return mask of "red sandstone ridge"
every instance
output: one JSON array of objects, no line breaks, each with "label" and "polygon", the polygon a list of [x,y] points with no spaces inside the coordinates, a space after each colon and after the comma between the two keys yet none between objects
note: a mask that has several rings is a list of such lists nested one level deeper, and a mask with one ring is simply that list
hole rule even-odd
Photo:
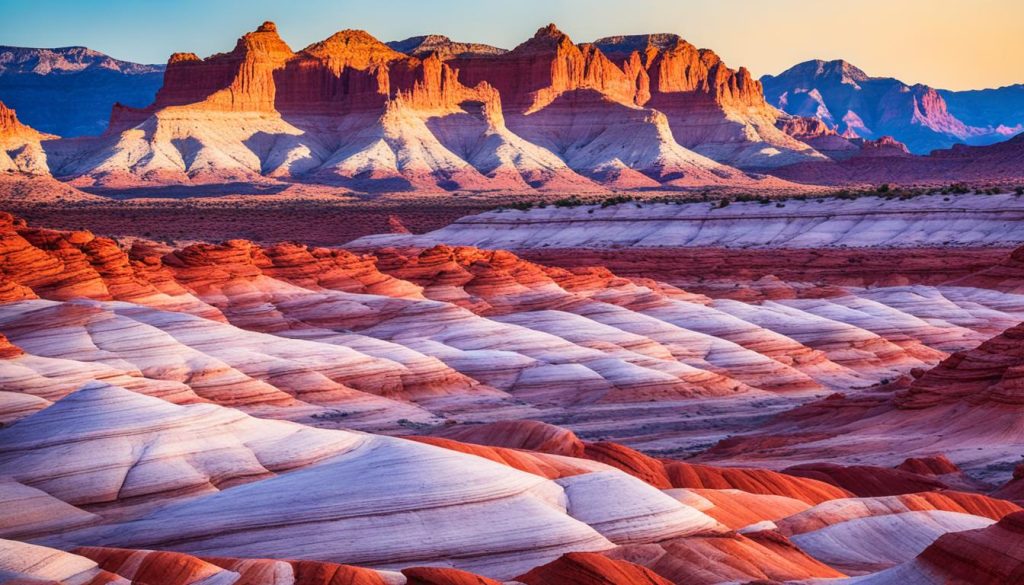
[{"label": "red sandstone ridge", "polygon": [[572,457],[582,457],[586,446],[572,431],[553,425],[536,421],[509,420],[486,424],[460,427],[446,433],[446,437],[465,442],[493,446],[542,452]]},{"label": "red sandstone ridge", "polygon": [[[344,30],[295,53],[280,39],[273,23],[268,23],[241,38],[233,51],[202,59],[190,54],[176,54],[169,62],[164,85],[153,104],[145,109],[115,108],[107,136],[58,147],[61,156],[52,161],[53,174],[87,185],[96,183],[115,188],[159,184],[249,182],[297,178],[365,191],[531,191],[535,189],[602,191],[599,186],[572,171],[557,155],[510,133],[503,123],[500,94],[485,82],[468,87],[459,82],[455,69],[433,52],[420,59],[397,52],[362,30]],[[128,152],[149,151],[151,156],[127,155]],[[80,149],[92,153],[83,160]],[[144,135],[132,129],[146,127]]]},{"label": "red sandstone ridge", "polygon": [[636,104],[638,89],[634,81],[593,45],[578,46],[552,23],[538,30],[534,36],[511,51],[500,55],[454,60],[453,65],[458,69],[460,79],[469,84],[486,82],[498,89],[506,108],[516,112],[529,113],[545,108],[564,92],[582,89],[593,89],[621,104]]},{"label": "red sandstone ridge", "polygon": [[[1024,436],[1017,422],[1024,399],[1024,325],[1016,325],[974,348],[954,353],[934,367],[912,379],[878,387],[876,391],[845,396],[839,394],[787,411],[756,434],[724,440],[700,457],[713,460],[771,459],[820,462],[793,466],[785,472],[831,482],[861,496],[896,494],[945,489],[978,489],[978,480],[994,484],[1006,482],[1006,470],[1019,462]],[[896,469],[859,465],[845,465],[821,460],[848,458],[858,461],[868,456],[889,453],[893,444],[901,445],[902,453],[927,456],[941,450],[950,460],[908,461]],[[972,472],[973,479],[952,470],[951,461]],[[1000,461],[1002,469],[990,464],[981,468],[976,461]],[[1014,498],[1017,490],[1009,488],[997,494]],[[920,473],[932,467],[945,473]]]},{"label": "red sandstone ridge", "polygon": [[657,459],[623,445],[612,442],[587,443],[582,441],[571,431],[549,424],[532,421],[503,421],[494,423],[456,428],[446,432],[446,437],[469,443],[541,452],[590,459],[619,469],[660,489],[677,488],[722,490],[737,489],[754,494],[784,496],[814,505],[831,499],[848,497],[852,494],[844,489],[816,479],[804,478],[764,469],[720,467],[670,460]]},{"label": "red sandstone ridge", "polygon": [[550,563],[534,569],[527,573],[516,578],[517,581],[530,585],[547,585],[556,583],[566,585],[670,585],[670,582],[649,569],[623,560],[614,560],[602,555],[591,553],[569,553]]},{"label": "red sandstone ridge", "polygon": [[[650,95],[649,99],[637,101],[666,114],[674,135],[679,143],[722,162],[743,167],[772,167],[822,157],[807,145],[787,135],[775,127],[779,112],[766,103],[761,83],[753,78],[746,68],[731,69],[711,50],[699,49],[674,34],[654,34],[603,38],[595,42],[595,46],[628,71],[634,72],[639,96]],[[777,155],[766,157],[757,153],[750,143],[769,145],[780,151]],[[648,88],[644,89],[646,76]]]},{"label": "red sandstone ridge", "polygon": [[435,567],[412,567],[414,568],[403,569],[402,573],[407,579],[406,585],[501,585],[498,581],[456,569]]},{"label": "red sandstone ridge", "polygon": [[626,65],[628,69],[634,67],[637,60],[647,74],[650,88],[639,92],[649,94],[652,100],[668,94],[680,94],[701,95],[714,102],[722,104],[763,108],[767,106],[760,83],[752,77],[747,69],[742,67],[737,70],[729,69],[714,51],[698,48],[675,35],[669,34],[642,35],[607,37],[595,41],[595,45],[616,62]]},{"label": "red sandstone ridge", "polygon": [[[101,569],[128,580],[134,585],[188,585],[206,583],[220,583],[236,585],[386,585],[392,581],[374,570],[326,562],[312,561],[228,558],[224,557],[199,557],[177,552],[140,550],[100,547],[83,547],[75,550],[75,554],[95,561]],[[455,581],[451,585],[462,585]]]},{"label": "red sandstone ridge", "polygon": [[941,476],[943,475],[960,473],[961,471],[959,467],[945,456],[940,454],[932,457],[927,457],[909,458],[899,465],[897,469],[921,475]]},{"label": "red sandstone ridge", "polygon": [[985,528],[942,535],[913,561],[882,574],[870,582],[882,585],[915,582],[916,578],[926,579],[930,582],[959,583],[969,583],[973,585],[999,585],[1024,582],[1024,511],[1006,516],[995,525]]},{"label": "red sandstone ridge", "polygon": [[949,284],[958,286],[972,286],[984,288],[990,288],[1017,294],[1024,294],[1024,247],[1020,247],[1011,252],[1004,260],[993,266],[955,280]]},{"label": "red sandstone ridge", "polygon": [[293,52],[278,35],[276,25],[271,22],[266,22],[255,31],[241,37],[232,51],[215,55],[204,60],[191,53],[176,53],[170,57],[165,75],[164,85],[158,93],[155,104],[157,108],[201,102],[205,108],[220,110],[274,112],[275,96],[274,72],[293,56]]},{"label": "red sandstone ridge", "polygon": [[556,457],[547,453],[466,443],[438,437],[409,437],[413,440],[448,449],[477,456],[529,473],[550,479],[557,479],[577,475],[589,471],[584,467],[572,464],[570,459]]},{"label": "red sandstone ridge", "polygon": [[[816,184],[943,182],[1022,179],[1020,140],[981,148],[956,147],[927,157],[910,156],[902,144],[882,135],[876,140],[862,140],[778,111],[765,100],[764,88],[744,67],[730,68],[713,51],[699,48],[672,34],[607,37],[592,43],[576,43],[552,24],[510,51],[427,35],[387,45],[361,30],[343,30],[296,52],[282,39],[273,23],[267,22],[238,39],[232,50],[204,58],[185,52],[172,54],[154,103],[142,109],[115,104],[105,135],[55,141],[18,123],[9,109],[0,107],[0,170],[58,177],[77,187],[121,191],[157,186],[221,186],[242,183],[282,186],[287,182],[307,182],[359,192],[605,193],[609,190],[672,190],[706,188],[801,190],[789,181]],[[961,132],[935,90],[914,86],[908,112],[892,113],[933,129]]]},{"label": "red sandstone ridge", "polygon": [[868,466],[845,466],[822,462],[823,463],[804,464],[784,469],[785,474],[814,479],[840,487],[860,497],[874,497],[943,490],[948,486],[932,477],[920,475],[909,471]]},{"label": "red sandstone ridge", "polygon": [[327,562],[300,560],[246,559],[211,557],[205,557],[201,560],[240,574],[240,579],[233,585],[263,585],[283,572],[287,574],[287,569],[291,570],[292,582],[273,580],[274,585],[387,585],[390,581],[378,572],[364,568]]},{"label": "red sandstone ridge", "polygon": [[[458,85],[450,68],[441,64],[437,58],[429,55],[422,59],[406,56],[388,47],[364,31],[343,30],[296,53],[281,39],[274,24],[267,21],[255,31],[241,37],[232,51],[202,59],[191,53],[176,53],[169,59],[164,85],[158,93],[155,103],[146,110],[153,112],[171,106],[186,106],[208,110],[273,113],[280,112],[320,112],[337,114],[356,109],[383,108],[387,100],[403,94],[408,105],[416,107],[435,107],[450,106],[463,98],[477,98],[484,95],[470,92]],[[497,99],[491,93],[484,100]]]},{"label": "red sandstone ridge", "polygon": [[1001,406],[1011,410],[1024,404],[1024,324],[1009,329],[972,350],[955,353],[919,378],[905,391],[896,396],[895,403],[898,408],[908,410],[925,409],[964,402],[976,405]]},{"label": "red sandstone ridge", "polygon": [[41,133],[21,123],[18,119],[15,110],[8,107],[2,102],[0,102],[0,140],[10,140],[16,138],[34,138],[36,139],[53,136]]},{"label": "red sandstone ridge", "polygon": [[0,359],[7,359],[19,356],[24,354],[23,350],[22,350],[12,343],[10,341],[7,337],[0,333]]},{"label": "red sandstone ridge", "polygon": [[[748,175],[714,160],[720,152],[732,157],[735,143],[726,154],[709,142],[748,142],[746,129],[737,135],[733,126],[708,138],[709,158],[692,151],[694,129],[709,126],[698,111],[708,104],[736,109],[717,112],[714,124],[753,113],[758,87],[745,71],[733,72],[703,56],[698,78],[657,85],[674,96],[665,102],[666,112],[642,106],[652,101],[647,69],[636,54],[621,68],[596,45],[576,45],[552,24],[512,51],[464,51],[455,56],[429,51],[399,52],[360,30],[344,30],[295,53],[279,36],[275,25],[269,22],[240,38],[232,50],[202,59],[191,53],[175,53],[169,60],[162,87],[152,105],[141,109],[115,105],[106,135],[54,144],[36,166],[81,187],[124,189],[155,185],[247,183],[300,179],[363,191],[514,191],[603,192],[606,188],[692,188],[706,186],[789,186],[773,178]],[[775,130],[771,143],[781,149],[811,150]],[[767,109],[743,128],[761,125]],[[679,112],[696,115],[681,127]],[[707,97],[688,101],[689,94]]]},{"label": "red sandstone ridge", "polygon": [[910,153],[906,145],[898,141],[891,136],[883,136],[875,140],[868,140],[855,138],[850,141],[860,148],[857,155],[863,157],[909,157]]},{"label": "red sandstone ridge", "polygon": [[174,552],[142,551],[124,549],[93,547],[76,549],[74,553],[88,558],[96,562],[101,569],[128,579],[132,583],[164,583],[185,585],[212,578],[224,572],[222,568],[189,555]]},{"label": "red sandstone ridge", "polygon": [[[533,138],[530,115],[552,107],[556,113],[542,118],[548,127],[554,120],[566,125],[571,116],[596,116],[599,111],[615,111],[610,104],[618,104],[632,109],[642,105],[664,115],[674,141],[724,163],[751,166],[771,166],[784,161],[759,157],[743,143],[763,141],[789,153],[781,157],[790,163],[815,154],[809,146],[789,137],[774,127],[778,112],[767,105],[759,84],[746,69],[730,70],[712,51],[700,50],[673,35],[655,35],[601,39],[592,44],[576,44],[553,24],[538,30],[534,37],[507,53],[452,60],[465,84],[485,81],[499,90],[507,114],[525,115],[524,119],[510,118],[510,128]],[[606,101],[581,99],[590,92]]]}]

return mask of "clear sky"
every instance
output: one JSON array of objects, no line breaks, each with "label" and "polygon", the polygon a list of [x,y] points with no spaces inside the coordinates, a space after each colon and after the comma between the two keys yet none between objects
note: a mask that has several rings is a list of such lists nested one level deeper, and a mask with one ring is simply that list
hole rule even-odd
[{"label": "clear sky", "polygon": [[884,75],[950,89],[983,88],[1024,82],[1024,0],[427,0],[0,0],[0,44],[42,47],[84,45],[133,62],[163,62],[172,51],[191,51],[203,56],[232,48],[235,38],[266,20],[275,20],[284,39],[296,50],[344,28],[363,28],[384,41],[428,33],[444,34],[458,40],[481,42],[511,48],[551,21],[579,43],[614,34],[673,31],[699,46],[714,49],[733,67],[745,65],[756,75],[780,72],[795,63],[813,58],[846,59],[872,75]]}]

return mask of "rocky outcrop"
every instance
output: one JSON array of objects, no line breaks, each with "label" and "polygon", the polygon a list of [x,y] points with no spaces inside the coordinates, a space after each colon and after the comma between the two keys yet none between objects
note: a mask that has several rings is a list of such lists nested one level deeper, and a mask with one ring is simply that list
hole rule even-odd
[{"label": "rocky outcrop", "polygon": [[[295,52],[280,36],[274,23],[267,22],[239,39],[232,50],[204,58],[184,51],[170,56],[159,91],[148,106],[142,96],[155,90],[128,89],[152,83],[160,68],[120,62],[84,48],[35,50],[0,47],[4,56],[0,77],[15,75],[10,101],[37,121],[36,100],[21,94],[21,77],[52,79],[66,100],[65,80],[82,77],[84,87],[127,84],[124,97],[112,105],[106,134],[71,140],[18,140],[0,148],[0,169],[53,175],[78,187],[109,192],[188,185],[206,192],[245,182],[272,190],[298,181],[364,193],[563,193],[575,195],[619,191],[668,191],[710,188],[783,191],[803,190],[792,182],[820,185],[1021,181],[1018,148],[1002,144],[980,149],[957,148],[927,156],[909,156],[927,150],[921,145],[988,144],[1011,137],[1020,127],[977,128],[965,125],[947,111],[943,96],[933,88],[871,78],[847,64],[814,62],[796,67],[779,78],[767,78],[771,100],[746,68],[729,69],[718,55],[670,34],[617,36],[579,45],[552,24],[510,51],[428,35],[385,45],[364,31],[347,29]],[[779,92],[773,84],[786,76],[807,77],[824,86]],[[81,102],[111,103],[104,89],[96,99],[78,97],[53,118],[91,109]],[[829,109],[833,90],[840,102],[856,102],[839,122]],[[861,112],[860,102],[878,102],[877,112]]]},{"label": "rocky outcrop", "polygon": [[1024,399],[1021,372],[1024,349],[1020,341],[1024,338],[1024,326],[1015,326],[972,350],[954,354],[914,382],[909,389],[899,394],[894,401],[897,407],[908,410],[939,407],[965,401],[974,404],[1004,405],[1011,409],[1020,405]]},{"label": "rocky outcrop", "polygon": [[799,116],[792,116],[788,117],[780,117],[776,123],[777,127],[788,135],[809,145],[819,152],[834,160],[841,160],[855,156],[858,152],[858,145],[838,132],[821,119],[815,117]]},{"label": "rocky outcrop", "polygon": [[[294,53],[280,37],[273,22],[241,37],[232,51],[202,59],[188,52],[170,57],[164,85],[147,108],[115,107],[106,137],[56,144],[49,148],[54,174],[85,186],[98,185],[110,189],[153,184],[256,182],[290,178],[341,186],[360,191],[514,191],[603,192],[605,188],[690,188],[712,185],[785,187],[781,181],[744,173],[690,150],[695,144],[682,143],[672,115],[642,105],[653,98],[640,78],[648,76],[638,59],[624,70],[594,45],[578,46],[551,24],[511,52],[484,50],[428,37],[399,45],[408,55],[383,44],[364,31],[344,30]],[[699,78],[665,90],[707,93],[713,103],[727,103],[746,112],[746,102],[758,99],[760,88],[743,69],[735,74],[701,56]],[[761,124],[790,150],[811,150],[773,128],[773,119]],[[720,139],[757,153],[742,132],[726,129]]]},{"label": "rocky outcrop", "polygon": [[261,182],[292,178],[368,191],[531,191],[535,189],[598,191],[602,188],[573,172],[558,156],[511,133],[504,125],[498,92],[488,84],[462,85],[451,65],[432,52],[418,59],[393,50],[363,31],[345,30],[295,53],[282,41],[272,22],[242,37],[232,51],[203,59],[186,52],[170,58],[164,86],[153,104],[145,109],[115,108],[107,137],[54,147],[54,174],[83,183],[118,188],[142,184]]},{"label": "rocky outcrop", "polygon": [[[766,103],[761,85],[745,68],[729,69],[717,54],[707,49],[699,49],[674,34],[605,37],[595,42],[595,46],[628,71],[634,73],[640,98],[649,95],[649,99],[639,102],[666,114],[674,135],[680,144],[722,162],[742,167],[759,168],[774,167],[806,159],[823,158],[807,145],[786,135],[775,127],[778,113]],[[764,154],[770,148],[775,154]]]},{"label": "rocky outcrop", "polygon": [[534,451],[574,457],[583,457],[586,446],[572,431],[550,424],[534,421],[519,420],[513,421],[509,420],[480,425],[462,426],[446,432],[447,437],[468,443]]},{"label": "rocky outcrop", "polygon": [[[711,51],[701,51],[674,36],[615,37],[577,46],[553,24],[538,30],[534,37],[505,54],[454,60],[461,80],[470,84],[484,80],[499,90],[511,129],[550,148],[575,132],[572,120],[586,120],[588,125],[610,125],[602,111],[620,119],[641,106],[649,119],[661,128],[659,141],[692,149],[721,163],[743,166],[775,166],[817,156],[809,146],[788,137],[774,127],[776,112],[765,104],[760,86],[745,69],[731,71]],[[770,143],[784,154],[776,158],[755,156],[764,143]],[[628,168],[646,171],[623,159]],[[649,145],[653,138],[643,138]]]},{"label": "rocky outcrop", "polygon": [[899,465],[897,469],[919,475],[932,476],[940,476],[961,473],[961,469],[944,455],[939,454],[931,457],[917,457],[909,458]]},{"label": "rocky outcrop", "polygon": [[40,175],[45,175],[49,172],[46,154],[42,146],[41,141],[57,137],[41,133],[23,124],[19,121],[15,111],[0,102],[0,172],[17,172]]},{"label": "rocky outcrop", "polygon": [[515,112],[530,113],[539,111],[548,106],[564,93],[582,89],[592,89],[622,104],[636,104],[636,87],[623,71],[614,64],[599,50],[592,46],[578,46],[552,23],[538,30],[532,38],[506,53],[486,58],[477,58],[454,61],[461,79],[468,84],[487,82],[500,92],[504,107]]},{"label": "rocky outcrop", "polygon": [[1024,292],[1024,246],[1012,251],[1001,261],[990,267],[977,271],[953,281],[954,285],[973,286],[1002,290],[1019,294]]},{"label": "rocky outcrop", "polygon": [[204,109],[230,111],[273,112],[275,108],[276,88],[274,81],[274,72],[282,67],[294,54],[278,34],[275,24],[267,21],[255,31],[241,37],[232,51],[201,60],[194,53],[176,53],[169,58],[163,86],[157,94],[153,108],[197,104]]}]

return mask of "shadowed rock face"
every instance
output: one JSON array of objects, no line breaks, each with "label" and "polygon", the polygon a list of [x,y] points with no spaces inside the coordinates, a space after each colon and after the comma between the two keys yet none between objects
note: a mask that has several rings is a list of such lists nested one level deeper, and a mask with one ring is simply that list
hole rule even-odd
[{"label": "shadowed rock face", "polygon": [[1021,369],[1024,364],[1024,348],[1021,343],[1024,338],[1024,326],[1016,326],[989,340],[974,349],[954,354],[911,384],[910,388],[896,396],[895,403],[899,408],[912,410],[929,408],[957,402],[966,399],[973,403],[1004,404],[1008,406],[1018,406],[1024,403]]}]

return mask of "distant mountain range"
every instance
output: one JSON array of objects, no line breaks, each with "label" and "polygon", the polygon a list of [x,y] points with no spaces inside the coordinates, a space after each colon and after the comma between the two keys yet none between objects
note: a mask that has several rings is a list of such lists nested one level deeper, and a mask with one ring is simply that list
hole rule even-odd
[{"label": "distant mountain range", "polygon": [[1018,129],[1024,121],[1024,84],[1017,84],[994,89],[959,91],[940,90],[940,95],[946,100],[950,113],[968,125],[985,127],[1002,126]]},{"label": "distant mountain range", "polygon": [[142,107],[151,103],[163,80],[164,65],[146,65],[117,60],[97,51],[83,47],[40,49],[0,46],[0,100],[17,111],[21,121],[41,131],[64,136],[98,135],[106,129],[112,106],[117,102],[132,106]]},{"label": "distant mountain range", "polygon": [[1002,141],[1024,130],[1024,86],[1020,85],[1000,89],[958,92],[936,89],[922,84],[910,85],[894,78],[872,77],[846,61],[824,61],[816,60],[799,64],[776,76],[761,77],[766,99],[769,103],[793,115],[818,118],[844,136],[871,139],[891,136],[906,144],[912,153],[925,154],[933,150],[948,148],[955,144],[984,145]]},{"label": "distant mountain range", "polygon": [[[960,150],[931,157],[910,156],[963,143],[979,147],[1005,141],[1024,128],[1022,86],[972,92],[945,92],[888,78],[874,78],[844,61],[812,61],[758,81],[744,68],[731,69],[712,50],[700,49],[673,34],[619,36],[578,44],[551,24],[510,51],[433,34],[385,44],[364,31],[345,30],[295,52],[278,34],[276,25],[268,22],[237,40],[233,50],[202,59],[193,53],[174,53],[166,66],[131,64],[85,48],[41,49],[0,48],[0,101],[6,103],[0,169],[55,176],[80,187],[114,189],[148,186],[249,182],[305,182],[365,192],[559,192],[658,191],[712,187],[766,189],[795,187],[790,181],[830,184],[873,181],[880,157],[903,161],[883,174],[888,180],[948,178],[947,168],[968,169],[972,179],[1017,180],[1024,172],[1016,163],[1020,140],[996,150]],[[52,137],[95,136],[72,141]],[[974,157],[984,157],[983,166],[971,165]]]}]

